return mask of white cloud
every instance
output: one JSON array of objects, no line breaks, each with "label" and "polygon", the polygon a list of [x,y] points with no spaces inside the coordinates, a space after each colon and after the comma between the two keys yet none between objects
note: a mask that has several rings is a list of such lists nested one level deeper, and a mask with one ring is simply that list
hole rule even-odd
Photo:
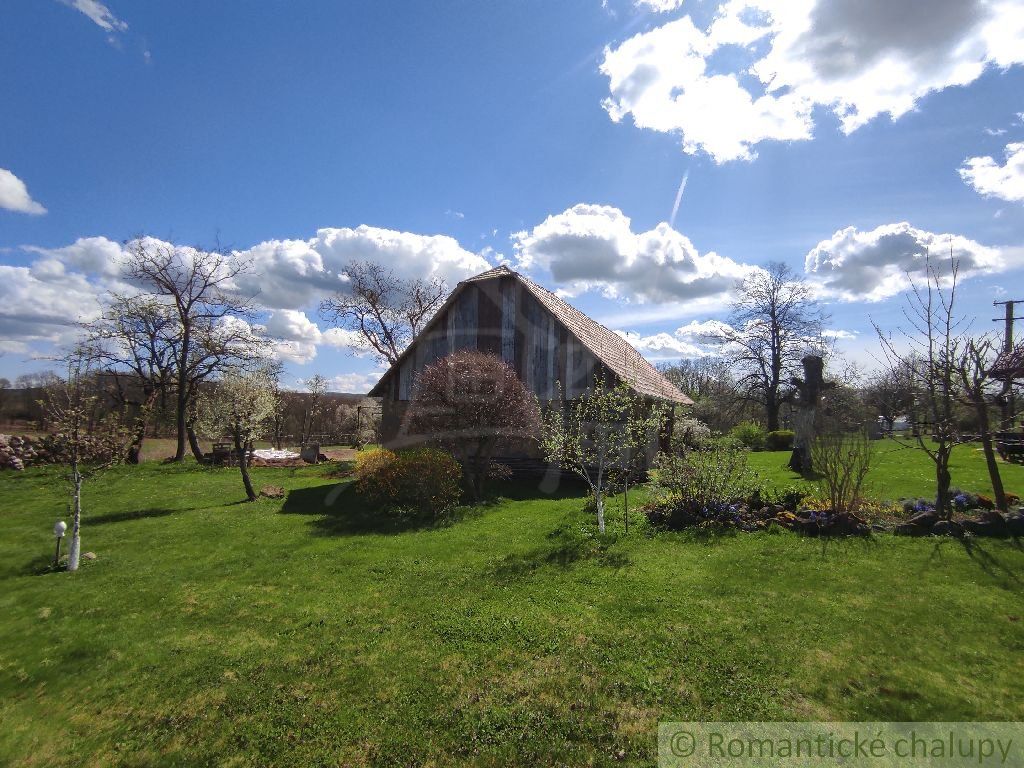
[{"label": "white cloud", "polygon": [[720,351],[714,337],[729,327],[726,323],[716,320],[700,321],[694,320],[678,328],[672,333],[663,332],[647,335],[625,331],[615,332],[628,341],[647,358],[653,360],[662,360],[700,357],[716,354]]},{"label": "white cloud", "polygon": [[59,342],[69,339],[73,334],[73,324],[79,320],[91,320],[98,316],[100,309],[97,288],[82,275],[65,271],[62,263],[53,259],[43,259],[28,267],[0,265],[0,337],[12,342]]},{"label": "white cloud", "polygon": [[[491,267],[484,257],[464,250],[453,237],[433,236],[362,226],[355,228],[320,229],[310,240],[270,240],[231,254],[236,259],[252,260],[252,269],[236,279],[234,288],[267,312],[265,331],[276,337],[275,352],[279,358],[303,364],[315,358],[319,345],[354,351],[355,334],[338,328],[322,330],[305,314],[323,298],[346,287],[341,271],[353,261],[373,261],[389,267],[400,277],[443,277],[450,285]],[[123,270],[126,262],[123,246],[104,237],[87,237],[60,248],[25,247],[21,249],[38,257],[30,268],[4,268],[15,271],[0,286],[0,335],[17,340],[52,340],[69,337],[78,316],[97,312],[100,297],[108,291],[132,292]],[[168,243],[147,237],[154,247],[173,247]],[[194,249],[180,246],[179,250],[187,257]]]},{"label": "white cloud", "polygon": [[318,347],[323,346],[347,350],[357,355],[366,354],[359,347],[359,335],[355,332],[339,328],[329,328],[324,331],[301,310],[277,309],[272,312],[263,327],[264,332],[274,340],[275,355],[283,360],[304,364],[313,360],[317,354]]},{"label": "white cloud", "polygon": [[108,7],[98,0],[60,0],[66,5],[79,11],[104,30],[108,32],[125,32],[128,28],[128,24],[116,17]]},{"label": "white cloud", "polygon": [[694,344],[682,340],[668,333],[663,332],[645,336],[634,332],[615,331],[616,333],[626,340],[633,346],[646,358],[653,360],[659,360],[698,357],[708,354],[706,350]]},{"label": "white cloud", "polygon": [[823,295],[850,301],[880,301],[910,288],[910,276],[919,282],[923,280],[926,254],[930,254],[932,266],[940,271],[948,271],[950,248],[959,263],[959,276],[963,280],[974,275],[1000,272],[1024,264],[1024,254],[1019,250],[988,247],[960,235],[938,234],[915,228],[905,222],[880,226],[865,233],[852,226],[835,232],[831,238],[821,242],[806,255],[804,270]]},{"label": "white cloud", "polygon": [[579,204],[562,213],[550,216],[531,231],[513,234],[513,244],[518,268],[526,270],[537,267],[548,270],[564,295],[570,296],[590,290],[599,290],[606,296],[655,303],[698,299],[725,294],[735,282],[753,269],[712,252],[700,254],[688,238],[663,223],[648,232],[633,233],[629,216],[610,206]]},{"label": "white cloud", "polygon": [[980,194],[989,197],[993,197],[1009,201],[1024,201],[1024,142],[1008,144],[1005,149],[1006,162],[1002,166],[993,158],[989,156],[968,158],[959,170],[962,179]]},{"label": "white cloud", "polygon": [[642,9],[658,13],[666,13],[678,9],[684,4],[684,0],[635,0],[634,4],[638,9]]},{"label": "white cloud", "polygon": [[387,265],[401,278],[440,277],[452,285],[465,278],[486,270],[491,266],[482,256],[463,249],[454,238],[443,235],[423,235],[361,225],[356,228],[327,228],[318,230],[315,237],[305,240],[269,240],[235,253],[240,258],[252,258],[254,267],[251,273],[238,279],[239,290],[254,296],[259,303],[270,308],[286,308],[305,307],[336,291],[344,289],[345,281],[341,273],[346,266],[357,261],[371,261]]},{"label": "white cloud", "polygon": [[[349,373],[337,374],[327,378],[327,392],[363,394],[369,391],[377,382],[384,373],[381,371],[367,373]],[[300,380],[300,385],[304,385],[304,381]]]},{"label": "white cloud", "polygon": [[975,81],[986,69],[1024,63],[1024,5],[1018,0],[728,0],[720,5],[712,25],[701,31],[687,16],[631,37],[616,48],[607,48],[600,70],[609,78],[610,95],[604,105],[615,122],[629,115],[638,127],[679,134],[686,153],[706,152],[718,162],[754,157],[753,147],[765,140],[804,140],[813,137],[813,109],[819,105],[834,111],[848,134],[883,113],[895,119],[912,110],[924,95]]},{"label": "white cloud", "polygon": [[840,340],[852,340],[857,338],[859,334],[854,331],[849,331],[841,329],[826,329],[822,331],[822,337]]},{"label": "white cloud", "polygon": [[45,214],[47,209],[31,197],[24,182],[10,171],[0,167],[0,209],[6,209],[11,211],[37,215]]}]

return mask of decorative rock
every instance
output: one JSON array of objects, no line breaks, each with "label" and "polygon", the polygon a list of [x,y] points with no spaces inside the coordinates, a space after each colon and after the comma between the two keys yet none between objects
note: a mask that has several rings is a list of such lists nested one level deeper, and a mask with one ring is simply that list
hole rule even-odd
[{"label": "decorative rock", "polygon": [[1008,533],[1013,536],[1016,537],[1024,536],[1024,514],[1017,512],[1007,516],[1006,520]]},{"label": "decorative rock", "polygon": [[93,552],[89,551],[82,554],[80,559],[89,560],[97,560],[97,555]]},{"label": "decorative rock", "polygon": [[931,528],[939,519],[938,513],[934,511],[924,511],[910,518],[907,522],[907,524],[920,528]]},{"label": "decorative rock", "polygon": [[963,526],[954,521],[940,520],[934,524],[931,530],[932,534],[938,536],[945,536],[962,537],[964,532]]}]

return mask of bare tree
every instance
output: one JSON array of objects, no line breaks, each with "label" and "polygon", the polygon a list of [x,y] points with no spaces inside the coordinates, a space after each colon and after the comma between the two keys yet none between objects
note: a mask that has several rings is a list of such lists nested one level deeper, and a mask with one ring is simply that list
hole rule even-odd
[{"label": "bare tree", "polygon": [[360,347],[371,352],[388,364],[394,364],[402,352],[443,303],[447,290],[444,280],[439,278],[404,280],[395,275],[391,269],[375,262],[363,261],[349,264],[341,273],[348,279],[348,289],[322,301],[320,308],[321,315],[327,320],[355,333]]},{"label": "bare tree", "polygon": [[252,301],[234,295],[234,280],[250,270],[251,262],[240,260],[224,252],[180,247],[146,238],[139,238],[127,244],[127,271],[130,277],[158,299],[167,303],[176,317],[178,325],[174,350],[177,445],[173,461],[184,460],[187,439],[198,460],[203,455],[189,428],[190,405],[202,382],[239,359],[258,357],[262,352],[260,340],[254,335],[248,322],[252,315]]},{"label": "bare tree", "polygon": [[894,368],[886,368],[876,373],[867,384],[864,390],[865,402],[873,408],[885,423],[885,432],[891,432],[897,419],[902,416],[912,418],[915,402],[912,371],[914,366],[898,366]]},{"label": "bare tree", "polygon": [[314,374],[304,383],[309,393],[300,428],[300,445],[304,448],[309,440],[316,420],[319,416],[323,407],[321,402],[327,390],[327,379],[319,374]]},{"label": "bare tree", "polygon": [[[117,400],[121,406],[132,406],[136,409],[133,440],[126,457],[127,463],[138,464],[150,416],[159,395],[166,394],[175,379],[176,348],[180,342],[180,325],[176,314],[169,305],[149,295],[125,296],[114,294],[100,318],[82,325],[86,332],[86,344],[99,366],[114,378]],[[141,400],[134,399],[131,392],[141,390]]]},{"label": "bare tree", "polygon": [[[967,339],[956,363],[956,372],[959,378],[963,400],[974,409],[981,442],[997,508],[1004,511],[1008,509],[1005,491],[1002,482],[994,447],[991,429],[990,406],[996,404],[1002,388],[1002,382],[994,381],[989,375],[998,348],[989,336]],[[993,385],[999,388],[992,392]]]},{"label": "bare tree", "polygon": [[960,356],[959,337],[964,322],[956,315],[955,308],[959,263],[950,251],[948,275],[943,275],[926,252],[923,285],[910,277],[911,286],[903,312],[908,327],[899,329],[904,345],[875,325],[890,372],[909,376],[914,394],[915,412],[918,422],[914,431],[916,445],[934,462],[936,474],[936,509],[947,516],[950,511],[949,491],[951,484],[949,464],[952,451],[958,440],[956,409],[960,395],[960,380],[957,369]]},{"label": "bare tree", "polygon": [[821,346],[820,337],[825,316],[818,307],[809,285],[784,263],[770,262],[765,269],[754,272],[736,284],[729,324],[709,337],[721,345],[723,356],[739,374],[738,382],[745,398],[761,405],[764,410],[767,430],[778,430],[783,384],[799,372],[802,355]]}]

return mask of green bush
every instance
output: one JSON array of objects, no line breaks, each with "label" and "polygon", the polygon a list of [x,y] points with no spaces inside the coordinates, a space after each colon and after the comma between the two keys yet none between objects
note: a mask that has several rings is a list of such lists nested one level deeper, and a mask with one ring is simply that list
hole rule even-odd
[{"label": "green bush", "polygon": [[690,449],[700,449],[706,447],[712,438],[711,430],[707,425],[697,419],[690,417],[677,418],[673,426],[672,439],[672,448],[674,452],[680,452]]},{"label": "green bush", "polygon": [[357,456],[355,471],[355,488],[357,493],[371,505],[396,514],[418,517],[433,518],[439,517],[457,505],[460,497],[461,466],[450,454],[434,448],[419,448],[396,453],[385,448],[362,452]]},{"label": "green bush", "polygon": [[777,430],[766,433],[765,437],[765,448],[770,451],[784,451],[793,449],[795,433],[791,430]]},{"label": "green bush", "polygon": [[766,434],[764,428],[760,425],[754,422],[743,422],[730,429],[729,436],[737,440],[751,450],[756,451],[763,450],[765,446]]},{"label": "green bush", "polygon": [[763,492],[763,483],[748,465],[748,450],[737,442],[728,440],[721,440],[716,442],[708,450],[688,451],[681,455],[661,454],[656,458],[653,487],[656,494],[669,495],[704,506],[745,501]]}]

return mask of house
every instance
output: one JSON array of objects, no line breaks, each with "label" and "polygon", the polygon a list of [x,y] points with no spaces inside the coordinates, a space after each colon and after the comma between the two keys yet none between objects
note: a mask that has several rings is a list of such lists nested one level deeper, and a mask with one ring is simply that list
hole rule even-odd
[{"label": "house", "polygon": [[417,373],[431,363],[459,349],[470,348],[502,356],[542,404],[558,397],[559,388],[566,400],[579,396],[592,386],[596,376],[612,384],[622,380],[643,397],[675,406],[693,405],[691,401],[652,366],[628,342],[523,275],[502,265],[460,282],[444,304],[368,395],[382,398],[381,437],[385,446],[399,447],[412,441],[403,434],[403,421]]}]

